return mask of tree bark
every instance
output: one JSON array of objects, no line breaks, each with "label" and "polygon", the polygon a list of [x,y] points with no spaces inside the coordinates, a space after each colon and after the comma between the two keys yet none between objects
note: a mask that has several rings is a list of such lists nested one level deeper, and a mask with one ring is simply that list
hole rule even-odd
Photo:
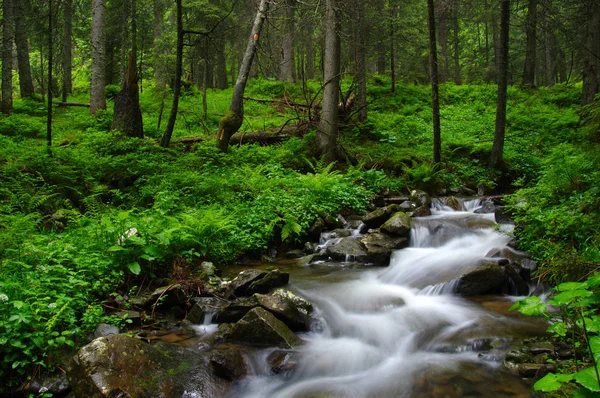
[{"label": "tree bark", "polygon": [[14,36],[13,25],[13,7],[12,0],[3,0],[3,42],[2,65],[2,100],[0,106],[2,113],[7,115],[11,113],[13,108],[12,88],[13,50],[13,40]]},{"label": "tree bark", "polygon": [[162,40],[164,27],[163,18],[165,8],[163,4],[163,0],[153,0],[153,31],[154,35],[153,40],[154,65],[155,77],[155,82],[157,90],[161,91],[165,90],[168,76],[167,67],[164,58],[164,44]]},{"label": "tree bark", "polygon": [[308,19],[305,32],[310,32],[304,37],[306,57],[305,60],[305,79],[314,79],[315,75],[315,67],[314,54],[315,50],[313,34],[312,33],[314,29],[312,21],[309,16]]},{"label": "tree bark", "polygon": [[217,141],[217,147],[223,152],[227,152],[229,144],[230,137],[239,130],[243,122],[244,112],[243,96],[248,78],[250,74],[252,63],[258,48],[258,44],[262,28],[267,15],[269,4],[269,0],[261,0],[255,17],[247,47],[240,67],[236,83],[235,84],[230,107],[230,113],[220,120],[220,129]]},{"label": "tree bark", "polygon": [[53,92],[52,88],[53,88],[53,18],[53,0],[49,0],[48,3],[48,82],[47,117],[47,146],[49,151],[52,145],[52,116],[53,110],[52,106]]},{"label": "tree bark", "polygon": [[460,53],[459,30],[459,0],[453,0],[454,16],[453,40],[454,44],[454,81],[456,85],[462,84],[461,72],[460,65]]},{"label": "tree bark", "polygon": [[339,32],[339,19],[337,14],[338,0],[326,0],[325,27],[324,70],[324,75],[323,102],[321,116],[317,136],[317,146],[319,153],[324,159],[326,163],[331,163],[337,159],[338,112],[341,46]]},{"label": "tree bark", "polygon": [[440,118],[439,99],[438,76],[438,68],[435,23],[435,13],[433,0],[428,0],[428,19],[429,31],[430,69],[432,92],[433,129],[433,146],[434,162],[438,164],[441,160],[441,137]]},{"label": "tree bark", "polygon": [[493,145],[490,160],[490,166],[495,169],[502,163],[506,122],[507,90],[508,75],[509,33],[510,7],[510,0],[501,0],[500,31],[500,43],[497,60],[498,68],[498,94],[495,127],[495,131]]},{"label": "tree bark", "polygon": [[522,86],[528,88],[533,88],[535,84],[536,56],[536,39],[537,17],[537,0],[529,0],[527,17],[526,22],[526,50],[522,83]]},{"label": "tree bark", "polygon": [[294,56],[295,26],[295,14],[296,0],[287,0],[285,4],[284,17],[284,23],[281,53],[280,72],[280,80],[291,83],[295,82],[295,60]]},{"label": "tree bark", "polygon": [[583,73],[582,105],[587,105],[593,102],[595,97],[599,90],[598,71],[599,44],[600,16],[600,6],[597,0],[590,0],[590,8],[588,8],[589,16],[587,31],[587,37],[586,44],[583,50]]},{"label": "tree bark", "polygon": [[15,38],[17,53],[18,66],[19,74],[20,94],[22,98],[34,97],[34,89],[31,72],[29,53],[29,48],[27,38],[27,25],[24,0],[14,0]]},{"label": "tree bark", "polygon": [[106,109],[106,101],[104,92],[106,83],[105,66],[105,0],[92,0],[92,59],[91,74],[90,97],[90,113],[94,116],[99,109]]},{"label": "tree bark", "polygon": [[130,52],[128,60],[128,66],[121,91],[116,96],[114,102],[114,112],[112,126],[112,130],[118,130],[131,137],[143,138],[143,130],[142,115],[139,104],[138,79],[136,63],[134,54]]},{"label": "tree bark", "polygon": [[67,102],[68,94],[72,94],[72,16],[73,18],[72,0],[64,0],[64,26],[63,57],[62,61],[63,73],[63,82],[62,101]]},{"label": "tree bark", "polygon": [[392,3],[391,8],[390,33],[390,57],[391,79],[391,92],[395,92],[396,84],[396,67],[397,63],[396,44],[396,35],[397,17],[397,13],[398,9],[396,5]]},{"label": "tree bark", "polygon": [[[218,39],[217,58],[217,88],[222,89],[226,89],[229,85],[228,81],[226,60],[225,53],[225,42],[224,38]],[[204,81],[205,78],[203,73],[203,84],[205,84]]]},{"label": "tree bark", "polygon": [[367,27],[365,21],[365,12],[363,0],[359,0],[357,3],[358,24],[357,45],[356,58],[357,56],[357,72],[358,88],[357,93],[358,115],[358,119],[361,123],[366,120],[368,116],[367,101],[366,57],[366,45]]},{"label": "tree bark", "polygon": [[175,77],[173,92],[173,99],[169,119],[163,136],[161,140],[161,146],[165,147],[169,147],[173,132],[176,120],[178,108],[178,104],[181,92],[181,80],[183,61],[183,32],[182,9],[182,0],[176,0],[177,36],[176,58]]},{"label": "tree bark", "polygon": [[[443,65],[442,72],[439,77],[439,81],[443,82],[447,81],[449,76],[449,65],[448,42],[448,15],[450,11],[449,6],[446,0],[442,0],[438,2],[438,21],[439,31],[438,33],[441,50],[441,54],[443,61]],[[429,0],[428,1],[429,6]]]}]

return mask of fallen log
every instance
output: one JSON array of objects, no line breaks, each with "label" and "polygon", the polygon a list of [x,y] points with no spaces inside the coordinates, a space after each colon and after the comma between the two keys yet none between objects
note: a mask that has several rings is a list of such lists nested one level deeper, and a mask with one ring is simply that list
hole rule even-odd
[{"label": "fallen log", "polygon": [[311,109],[318,109],[321,107],[318,105],[311,105],[298,103],[279,99],[272,100],[270,99],[265,99],[257,98],[245,97],[242,99],[260,103],[264,103],[282,105],[290,107],[304,108]]},{"label": "fallen log", "polygon": [[90,107],[90,104],[88,103],[68,102],[56,102],[52,103],[60,107],[70,107],[68,106],[77,107]]}]

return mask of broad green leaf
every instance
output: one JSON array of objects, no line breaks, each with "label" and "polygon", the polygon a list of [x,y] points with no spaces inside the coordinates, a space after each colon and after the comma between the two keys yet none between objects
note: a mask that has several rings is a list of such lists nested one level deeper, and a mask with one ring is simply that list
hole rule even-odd
[{"label": "broad green leaf", "polygon": [[573,397],[576,398],[600,398],[600,393],[596,392],[593,392],[588,389],[584,387],[582,387],[574,393]]},{"label": "broad green leaf", "polygon": [[589,339],[589,344],[593,354],[596,363],[600,363],[600,336],[594,336]]},{"label": "broad green leaf", "polygon": [[586,318],[586,323],[587,331],[590,332],[599,333],[600,331],[600,317],[598,316],[592,316],[592,318],[588,321]]},{"label": "broad green leaf", "polygon": [[597,273],[596,273],[589,278],[587,279],[586,283],[588,287],[593,287],[600,286],[600,272],[599,272]]},{"label": "broad green leaf", "polygon": [[580,290],[571,290],[565,291],[555,296],[551,302],[558,306],[563,306],[571,303],[577,300],[594,295],[591,291],[579,289]]},{"label": "broad green leaf", "polygon": [[597,377],[595,369],[591,367],[578,372],[573,375],[575,380],[580,384],[588,389],[592,391],[600,391],[600,386]]},{"label": "broad green leaf", "polygon": [[135,262],[127,264],[128,269],[134,274],[137,275],[139,275],[141,271],[141,268],[138,262]]},{"label": "broad green leaf", "polygon": [[15,308],[17,309],[21,309],[25,304],[24,302],[20,301],[13,301],[12,303]]},{"label": "broad green leaf", "polygon": [[510,310],[517,309],[524,315],[533,316],[537,316],[545,313],[547,308],[545,303],[538,297],[532,296],[519,301],[512,306],[511,306]]},{"label": "broad green leaf", "polygon": [[556,288],[557,290],[562,292],[564,291],[579,290],[583,290],[587,288],[589,286],[584,282],[567,282],[559,284]]},{"label": "broad green leaf", "polygon": [[561,387],[562,383],[572,380],[573,375],[565,374],[560,374],[548,373],[534,384],[534,390],[537,391],[549,392],[558,390]]},{"label": "broad green leaf", "polygon": [[552,333],[555,335],[563,337],[566,336],[566,335],[569,330],[567,326],[564,322],[557,322],[552,325],[548,328],[548,332]]}]

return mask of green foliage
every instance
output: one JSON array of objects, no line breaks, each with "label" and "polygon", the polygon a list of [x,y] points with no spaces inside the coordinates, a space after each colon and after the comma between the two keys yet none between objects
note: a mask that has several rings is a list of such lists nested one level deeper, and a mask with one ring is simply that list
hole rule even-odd
[{"label": "green foliage", "polygon": [[29,116],[24,114],[14,113],[9,116],[0,117],[0,133],[1,135],[17,137],[27,137],[32,138],[40,136],[45,129],[45,125],[38,119],[33,119]]},{"label": "green foliage", "polygon": [[[518,309],[521,313],[531,316],[538,316],[542,315],[549,319],[552,323],[548,330],[555,338],[565,341],[572,347],[583,346],[588,359],[587,367],[572,373],[559,374],[549,373],[535,383],[534,388],[537,391],[549,392],[561,389],[564,383],[574,382],[580,385],[579,396],[588,396],[593,393],[600,391],[600,378],[598,368],[600,357],[600,317],[595,310],[600,302],[600,273],[596,273],[583,282],[566,282],[558,285],[555,289],[555,293],[551,300],[544,302],[539,298],[534,296],[518,301],[512,306],[510,310]],[[577,355],[573,360],[572,366],[577,367]],[[560,312],[555,312],[557,307]]]}]

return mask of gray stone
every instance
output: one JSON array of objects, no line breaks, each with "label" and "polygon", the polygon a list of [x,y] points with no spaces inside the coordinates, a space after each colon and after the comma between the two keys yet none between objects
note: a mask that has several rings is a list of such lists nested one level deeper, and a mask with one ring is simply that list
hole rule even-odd
[{"label": "gray stone", "polygon": [[510,211],[508,211],[506,207],[502,206],[498,206],[494,209],[495,221],[499,224],[509,224],[514,225],[514,221],[512,219],[512,215]]},{"label": "gray stone", "polygon": [[381,231],[393,235],[407,237],[409,236],[411,227],[411,218],[403,212],[397,212],[380,227]]},{"label": "gray stone", "polygon": [[541,364],[531,363],[523,363],[517,365],[517,370],[519,375],[527,378],[534,377],[539,370],[546,365]]},{"label": "gray stone", "polygon": [[280,272],[279,270],[267,271],[262,270],[249,269],[240,272],[231,282],[229,286],[229,297],[249,296],[255,293],[265,293],[274,288],[283,286],[287,284],[289,280],[289,274]]},{"label": "gray stone", "polygon": [[305,254],[303,250],[295,249],[296,250],[291,250],[286,252],[284,256],[288,259],[298,259],[302,258]]},{"label": "gray stone", "polygon": [[129,323],[133,326],[140,326],[142,323],[142,316],[140,312],[138,311],[126,310],[122,310],[124,311],[119,311],[114,313],[114,315],[122,319],[126,319],[132,322]]},{"label": "gray stone", "polygon": [[349,261],[366,262],[367,258],[367,251],[365,246],[361,242],[359,237],[347,237],[342,239],[338,242],[326,248],[326,254],[336,260],[343,261]]},{"label": "gray stone", "polygon": [[318,217],[313,224],[308,230],[307,232],[307,236],[309,240],[314,242],[318,242],[320,238],[320,236],[325,226],[325,224],[324,220],[320,217]]},{"label": "gray stone", "polygon": [[287,326],[268,311],[262,308],[254,308],[239,321],[232,326],[227,332],[224,337],[237,342],[244,343],[255,346],[264,346],[287,348],[292,348],[302,343],[301,341]]},{"label": "gray stone", "polygon": [[425,192],[421,190],[412,190],[411,193],[410,197],[410,201],[414,202],[419,206],[425,206],[429,207],[431,204],[431,199],[429,195]]},{"label": "gray stone", "polygon": [[481,207],[475,210],[474,213],[479,214],[486,214],[495,213],[495,207],[492,201],[484,201]]},{"label": "gray stone", "polygon": [[208,277],[217,275],[216,274],[216,269],[213,263],[207,261],[203,261],[200,266],[202,272]]},{"label": "gray stone", "polygon": [[204,323],[207,314],[211,314],[216,315],[222,312],[229,304],[229,302],[213,297],[197,297],[190,300],[193,304],[188,314],[187,315],[186,319],[193,324],[200,324]]},{"label": "gray stone", "polygon": [[94,333],[94,339],[101,337],[109,336],[110,335],[119,334],[120,332],[119,328],[115,326],[103,323],[102,323],[97,326],[97,327]]},{"label": "gray stone", "polygon": [[243,356],[240,349],[237,347],[229,345],[221,345],[209,353],[209,362],[216,376],[229,381],[235,381],[247,376],[249,373],[249,369]]},{"label": "gray stone", "polygon": [[399,204],[400,210],[401,211],[406,212],[404,213],[416,210],[418,206],[417,205],[416,203],[408,200],[407,200]]},{"label": "gray stone", "polygon": [[421,206],[417,208],[409,215],[412,217],[426,217],[432,215],[431,210],[429,206]]},{"label": "gray stone", "polygon": [[283,289],[279,289],[268,295],[255,294],[259,305],[270,312],[287,325],[292,331],[307,331],[309,328],[309,312],[313,307],[305,300],[297,296],[290,291]]},{"label": "gray stone", "polygon": [[61,372],[58,372],[50,375],[39,377],[34,379],[29,386],[28,391],[29,392],[37,396],[41,396],[45,393],[49,393],[56,397],[66,396],[71,390],[71,386],[65,373]]},{"label": "gray stone", "polygon": [[164,286],[156,289],[143,301],[142,307],[146,309],[150,309],[154,306],[159,309],[164,310],[174,306],[184,305],[187,301],[187,297],[180,284],[173,284],[175,285]]},{"label": "gray stone", "polygon": [[379,228],[386,221],[391,217],[391,215],[401,210],[397,204],[393,204],[388,206],[378,209],[368,214],[363,217],[363,223],[369,228]]},{"label": "gray stone", "polygon": [[466,296],[471,296],[496,293],[499,293],[508,279],[508,277],[502,268],[496,263],[487,263],[477,269],[461,276],[455,289],[455,294]]},{"label": "gray stone", "polygon": [[459,200],[454,196],[448,196],[445,201],[445,205],[451,208],[456,211],[463,210],[463,207]]},{"label": "gray stone", "polygon": [[319,253],[314,253],[316,254],[311,254],[307,256],[305,256],[298,260],[298,261],[297,265],[301,267],[306,267],[311,265],[316,262],[321,261],[325,261],[329,259],[329,256],[325,254]]},{"label": "gray stone", "polygon": [[215,321],[219,323],[231,323],[239,321],[242,318],[251,310],[259,305],[255,295],[251,297],[242,297],[235,300],[231,302],[219,310],[215,315]]}]

